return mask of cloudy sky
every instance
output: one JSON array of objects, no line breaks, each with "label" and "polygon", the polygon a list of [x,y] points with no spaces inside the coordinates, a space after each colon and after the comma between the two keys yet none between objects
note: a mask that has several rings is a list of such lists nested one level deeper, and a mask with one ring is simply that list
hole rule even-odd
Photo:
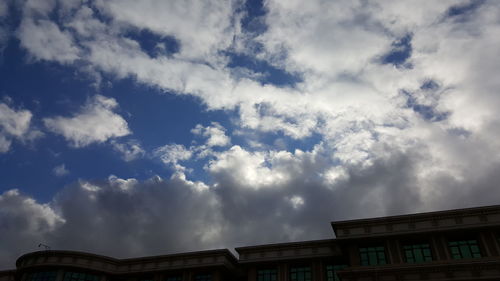
[{"label": "cloudy sky", "polygon": [[335,1],[213,0],[145,1],[127,0],[0,0],[0,268],[12,268],[18,255],[35,250],[40,242],[54,249],[82,250],[118,257],[128,257],[268,243],[333,237],[329,221],[495,204],[500,202],[500,96],[500,1],[430,0]]}]

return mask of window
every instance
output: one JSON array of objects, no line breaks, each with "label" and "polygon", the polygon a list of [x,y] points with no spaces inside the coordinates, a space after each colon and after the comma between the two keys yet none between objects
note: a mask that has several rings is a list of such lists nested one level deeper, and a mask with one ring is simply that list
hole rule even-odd
[{"label": "window", "polygon": [[309,267],[292,267],[290,270],[290,281],[310,281],[312,280],[311,273],[311,268]]},{"label": "window", "polygon": [[327,276],[327,281],[340,281],[340,279],[337,275],[337,271],[340,270],[341,270],[347,267],[347,265],[328,265],[326,266]]},{"label": "window", "polygon": [[477,239],[472,239],[470,240],[451,241],[448,243],[450,250],[453,259],[461,259],[476,258],[480,258],[481,256],[480,250]]},{"label": "window", "polygon": [[407,264],[408,263],[420,263],[425,262],[432,261],[432,256],[429,244],[428,243],[425,243],[421,244],[403,245],[403,249]]},{"label": "window", "polygon": [[26,281],[55,281],[56,279],[56,271],[48,271],[44,272],[38,272],[30,273],[27,278]]},{"label": "window", "polygon": [[262,270],[257,270],[257,281],[277,281],[277,270],[275,269],[260,269]]},{"label": "window", "polygon": [[199,274],[195,276],[195,281],[211,281],[212,279],[212,278],[211,274]]},{"label": "window", "polygon": [[73,272],[65,272],[64,277],[64,281],[98,281],[99,279],[97,275],[83,273]]},{"label": "window", "polygon": [[387,263],[385,255],[385,247],[381,246],[377,246],[379,247],[367,247],[359,248],[360,255],[361,261],[361,265],[383,265]]},{"label": "window", "polygon": [[182,277],[180,276],[169,276],[165,278],[165,281],[182,281]]}]

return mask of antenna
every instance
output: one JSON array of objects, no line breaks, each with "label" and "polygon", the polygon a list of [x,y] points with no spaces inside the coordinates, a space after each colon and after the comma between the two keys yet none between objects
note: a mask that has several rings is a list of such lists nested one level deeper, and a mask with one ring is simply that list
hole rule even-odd
[{"label": "antenna", "polygon": [[50,250],[50,246],[49,246],[45,244],[40,243],[38,246],[40,249],[40,247],[44,247],[45,250]]}]

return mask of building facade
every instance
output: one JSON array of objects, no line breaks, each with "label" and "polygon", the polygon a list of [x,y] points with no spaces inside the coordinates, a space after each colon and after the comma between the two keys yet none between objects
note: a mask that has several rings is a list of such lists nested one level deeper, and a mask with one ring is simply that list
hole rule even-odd
[{"label": "building facade", "polygon": [[389,217],[331,222],[336,238],[332,239],[252,246],[236,248],[239,259],[226,249],[127,259],[119,259],[87,253],[67,251],[41,251],[25,254],[16,261],[16,270],[0,271],[0,281],[339,281],[373,281],[377,280],[398,281],[429,280],[500,280],[500,205]]}]

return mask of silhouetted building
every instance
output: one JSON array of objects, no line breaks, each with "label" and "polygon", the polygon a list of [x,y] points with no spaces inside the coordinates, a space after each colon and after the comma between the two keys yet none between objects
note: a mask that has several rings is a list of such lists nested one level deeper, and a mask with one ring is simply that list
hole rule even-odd
[{"label": "silhouetted building", "polygon": [[367,219],[331,222],[336,239],[252,246],[236,248],[239,259],[226,249],[127,259],[117,259],[93,254],[68,251],[39,251],[23,255],[16,262],[16,270],[0,272],[0,281],[338,281],[361,281],[382,280],[393,281],[428,280],[500,280],[500,205],[474,208]]}]

